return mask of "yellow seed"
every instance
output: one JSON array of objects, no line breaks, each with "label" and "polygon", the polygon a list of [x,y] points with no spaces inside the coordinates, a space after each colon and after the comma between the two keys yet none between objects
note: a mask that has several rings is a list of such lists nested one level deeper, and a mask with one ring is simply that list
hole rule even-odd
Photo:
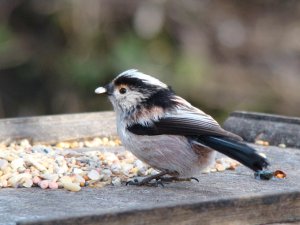
[{"label": "yellow seed", "polygon": [[4,159],[10,162],[14,160],[16,158],[14,157],[8,153],[6,152],[1,153],[0,151],[0,158],[3,159]]},{"label": "yellow seed", "polygon": [[115,142],[111,140],[110,142],[109,140],[109,146],[113,147],[117,145],[116,144]]},{"label": "yellow seed", "polygon": [[281,148],[286,148],[286,145],[283,143],[282,143],[277,146]]},{"label": "yellow seed", "polygon": [[216,159],[215,161],[216,163],[221,164],[222,162],[222,160],[220,159]]},{"label": "yellow seed", "polygon": [[2,175],[1,179],[7,179],[11,177],[12,175],[13,177],[13,173],[11,172],[7,172],[9,173],[4,172],[4,175]]},{"label": "yellow seed", "polygon": [[19,183],[22,183],[21,181],[23,180],[21,179],[32,179],[32,178],[31,174],[21,173],[23,174],[16,174],[18,173],[15,174],[8,179],[8,184],[14,187],[17,187]]},{"label": "yellow seed", "polygon": [[79,184],[77,184],[69,182],[62,182],[64,188],[67,190],[76,192],[81,190],[81,188]]},{"label": "yellow seed", "polygon": [[23,183],[22,186],[28,188],[32,187],[33,186],[33,182],[31,178],[25,178]]},{"label": "yellow seed", "polygon": [[0,188],[3,187],[4,188],[8,186],[8,183],[6,179],[0,179]]},{"label": "yellow seed", "polygon": [[61,177],[59,181],[63,183],[72,183],[72,178],[68,176],[64,176],[62,177]]},{"label": "yellow seed", "polygon": [[225,170],[225,169],[224,165],[220,164],[216,164],[215,169],[216,167],[216,170],[220,172]]},{"label": "yellow seed", "polygon": [[131,168],[130,173],[134,174],[138,174],[137,173],[139,169],[136,167],[132,168],[132,170]]},{"label": "yellow seed", "polygon": [[107,185],[107,182],[98,182],[92,183],[93,182],[89,183],[89,185],[87,186],[94,188],[101,188]]},{"label": "yellow seed", "polygon": [[269,142],[268,141],[264,141],[263,144],[265,146],[269,146]]},{"label": "yellow seed", "polygon": [[102,143],[105,145],[107,145],[109,141],[110,140],[106,137],[105,137],[102,139]]},{"label": "yellow seed", "polygon": [[64,142],[60,142],[56,144],[56,147],[61,148],[70,148],[70,143]]},{"label": "yellow seed", "polygon": [[257,140],[256,139],[255,144],[260,145],[264,145],[264,141],[262,140]]},{"label": "yellow seed", "polygon": [[227,169],[231,170],[235,170],[237,166],[238,168],[239,164],[239,163],[235,161],[233,161],[232,163],[231,161],[229,168]]},{"label": "yellow seed", "polygon": [[79,143],[75,141],[73,142],[71,142],[70,145],[71,148],[78,148],[79,147]]},{"label": "yellow seed", "polygon": [[42,172],[47,170],[45,166],[44,166],[35,159],[31,158],[33,157],[29,157],[25,160],[30,163],[37,169]]}]

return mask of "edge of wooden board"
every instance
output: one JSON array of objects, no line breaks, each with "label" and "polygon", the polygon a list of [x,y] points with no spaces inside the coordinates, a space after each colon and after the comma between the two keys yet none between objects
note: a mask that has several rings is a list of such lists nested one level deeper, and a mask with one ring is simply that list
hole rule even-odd
[{"label": "edge of wooden board", "polygon": [[116,129],[115,114],[112,112],[96,112],[88,113],[68,114],[45,116],[29,117],[5,119],[0,119],[0,141],[6,141],[22,139],[26,138],[34,142],[45,143],[54,143],[60,141],[73,140],[83,138],[102,136],[117,136]]},{"label": "edge of wooden board", "polygon": [[300,221],[300,192],[291,192],[289,193],[280,193],[276,194],[248,196],[243,198],[222,199],[171,206],[136,210],[130,210],[119,212],[114,212],[97,215],[89,215],[76,217],[47,220],[27,221],[20,221],[16,225],[53,225],[57,224],[66,225],[70,225],[74,224],[81,225],[92,225],[109,224],[107,225],[136,224],[208,224],[212,225],[223,224],[263,224],[283,222],[293,222]]}]

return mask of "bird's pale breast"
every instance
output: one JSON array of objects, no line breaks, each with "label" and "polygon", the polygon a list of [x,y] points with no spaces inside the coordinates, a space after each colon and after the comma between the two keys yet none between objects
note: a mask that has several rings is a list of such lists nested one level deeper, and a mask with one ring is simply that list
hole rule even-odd
[{"label": "bird's pale breast", "polygon": [[180,177],[188,177],[195,176],[201,172],[205,168],[210,165],[214,157],[214,152],[209,149],[203,149],[204,153],[201,154],[193,149],[193,145],[191,143],[187,138],[183,136],[171,135],[160,135],[152,136],[140,135],[136,135],[127,131],[125,127],[118,127],[118,132],[123,144],[125,148],[129,150],[137,157],[154,168],[161,171],[166,170],[178,173]]}]

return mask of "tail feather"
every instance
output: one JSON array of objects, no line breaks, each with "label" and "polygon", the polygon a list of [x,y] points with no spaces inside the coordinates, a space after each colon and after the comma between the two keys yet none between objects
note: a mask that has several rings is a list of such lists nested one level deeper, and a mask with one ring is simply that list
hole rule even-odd
[{"label": "tail feather", "polygon": [[218,137],[210,136],[205,136],[203,137],[199,137],[199,142],[200,142],[211,148],[216,150],[223,154],[224,154],[238,161],[244,165],[255,171],[263,170],[263,168],[266,168],[269,164],[266,158],[265,158],[258,154],[256,150],[245,144],[239,141]]}]

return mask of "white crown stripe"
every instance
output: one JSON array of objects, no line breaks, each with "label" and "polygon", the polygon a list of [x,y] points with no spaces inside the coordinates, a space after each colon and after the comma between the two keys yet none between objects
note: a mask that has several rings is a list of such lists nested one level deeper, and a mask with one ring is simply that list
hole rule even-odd
[{"label": "white crown stripe", "polygon": [[153,77],[140,72],[136,69],[132,69],[125,71],[120,74],[116,77],[116,79],[122,76],[125,76],[135,78],[141,79],[142,81],[151,85],[159,86],[164,88],[168,88],[168,86],[162,82],[157,79]]}]

